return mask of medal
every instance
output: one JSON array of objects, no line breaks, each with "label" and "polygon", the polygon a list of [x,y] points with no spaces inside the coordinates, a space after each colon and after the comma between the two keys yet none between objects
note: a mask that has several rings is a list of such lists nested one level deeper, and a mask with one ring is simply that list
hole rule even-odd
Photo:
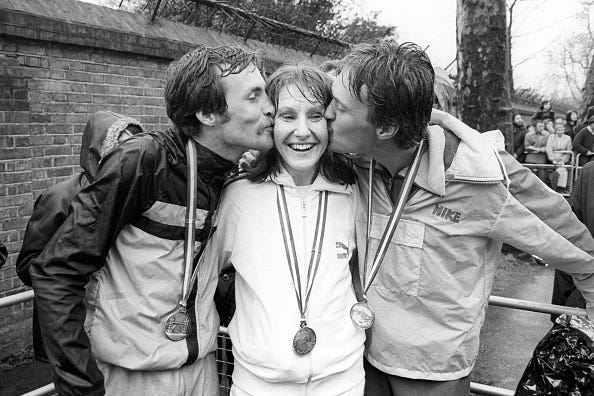
[{"label": "medal", "polygon": [[373,324],[375,319],[375,314],[373,310],[367,302],[363,301],[355,304],[351,307],[350,314],[351,319],[354,325],[362,329],[366,329],[370,328]]},{"label": "medal", "polygon": [[292,280],[301,317],[301,324],[293,339],[293,349],[296,354],[300,356],[304,356],[310,353],[313,349],[316,343],[317,338],[313,329],[307,326],[306,316],[307,306],[321,257],[321,252],[325,231],[325,227],[328,199],[328,191],[319,194],[318,208],[315,233],[309,261],[305,294],[305,299],[303,299],[303,293],[296,250],[292,231],[290,221],[287,203],[283,186],[277,186],[277,206],[290,275]]},{"label": "medal", "polygon": [[184,307],[180,307],[180,308],[170,315],[168,317],[166,321],[165,328],[164,332],[169,339],[173,341],[178,341],[183,339],[187,337],[191,330],[191,325],[190,318],[186,311]]},{"label": "medal", "polygon": [[375,162],[372,158],[370,164],[369,175],[366,241],[362,279],[362,301],[358,302],[351,307],[350,313],[351,319],[354,325],[362,329],[367,329],[371,327],[375,320],[375,314],[371,306],[367,303],[366,298],[367,293],[380,268],[388,247],[391,241],[396,229],[418,170],[424,146],[425,140],[421,140],[413,161],[406,174],[395,205],[382,236],[371,267],[369,278],[367,278],[367,268],[372,211],[373,185]]},{"label": "medal", "polygon": [[296,333],[293,340],[293,348],[296,354],[300,356],[304,356],[310,353],[313,349],[316,343],[317,338],[314,330],[307,326],[305,322],[303,322],[300,328]]}]

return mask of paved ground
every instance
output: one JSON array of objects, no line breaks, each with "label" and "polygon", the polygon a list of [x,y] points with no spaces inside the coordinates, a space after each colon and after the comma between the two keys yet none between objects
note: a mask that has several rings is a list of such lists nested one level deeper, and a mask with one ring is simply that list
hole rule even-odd
[{"label": "paved ground", "polygon": [[[480,354],[472,376],[473,381],[514,390],[528,362],[535,346],[550,328],[551,324],[547,315],[496,307],[489,307],[481,336]],[[517,259],[510,255],[504,255],[499,266],[492,294],[502,296],[550,303],[553,275],[553,270],[549,267],[538,266],[533,263]],[[16,368],[8,369],[0,367],[0,396],[19,395],[38,388],[51,382],[51,373],[47,365],[25,360],[23,364]]]},{"label": "paved ground", "polygon": [[[471,377],[473,381],[503,388],[515,390],[518,382],[537,344],[550,329],[552,325],[548,315],[499,307],[489,307],[481,334],[481,342],[479,356]],[[492,294],[507,297],[540,302],[550,303],[554,272],[553,268],[540,266],[533,263],[517,259],[510,255],[504,255],[497,272]]]}]

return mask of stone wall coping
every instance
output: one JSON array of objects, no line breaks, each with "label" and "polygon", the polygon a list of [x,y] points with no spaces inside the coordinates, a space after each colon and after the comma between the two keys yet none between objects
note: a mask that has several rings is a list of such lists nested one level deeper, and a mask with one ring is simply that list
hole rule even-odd
[{"label": "stone wall coping", "polygon": [[150,16],[112,9],[108,7],[72,0],[0,0],[0,34],[38,40],[85,46],[170,59],[175,59],[200,44],[242,46],[254,50],[260,50],[265,58],[274,62],[283,63],[287,61],[321,63],[329,58],[251,39],[246,40],[242,38],[210,29],[177,23],[161,18],[150,21]]}]

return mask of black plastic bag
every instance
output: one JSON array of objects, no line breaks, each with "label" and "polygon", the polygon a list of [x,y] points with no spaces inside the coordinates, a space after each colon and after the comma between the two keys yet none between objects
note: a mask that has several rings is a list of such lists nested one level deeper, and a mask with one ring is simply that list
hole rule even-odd
[{"label": "black plastic bag", "polygon": [[541,396],[545,395],[594,396],[594,325],[585,318],[568,315],[562,315],[557,319],[557,323],[538,344],[529,363],[520,380],[516,390],[516,396]]}]

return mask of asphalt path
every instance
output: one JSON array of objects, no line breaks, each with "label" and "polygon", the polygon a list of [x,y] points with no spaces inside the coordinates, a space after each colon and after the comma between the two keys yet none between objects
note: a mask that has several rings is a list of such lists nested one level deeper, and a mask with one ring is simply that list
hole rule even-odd
[{"label": "asphalt path", "polygon": [[[549,315],[500,307],[488,306],[485,322],[481,332],[481,340],[478,359],[471,375],[472,381],[508,389],[514,390],[526,367],[538,342],[545,336],[552,326]],[[546,303],[550,303],[552,291],[554,272],[553,268],[538,265],[530,260],[523,260],[510,255],[503,255],[496,276],[491,294],[506,297]]]},{"label": "asphalt path", "polygon": [[[497,307],[489,307],[481,334],[481,340],[479,356],[471,377],[472,381],[508,389],[515,389],[536,345],[551,327],[548,315]],[[531,261],[522,260],[508,254],[502,256],[493,287],[492,294],[507,297],[550,303],[554,272],[552,268],[537,265]],[[51,372],[48,365],[30,361],[11,370],[0,370],[0,396],[9,395],[18,395],[37,388],[51,382]]]}]

